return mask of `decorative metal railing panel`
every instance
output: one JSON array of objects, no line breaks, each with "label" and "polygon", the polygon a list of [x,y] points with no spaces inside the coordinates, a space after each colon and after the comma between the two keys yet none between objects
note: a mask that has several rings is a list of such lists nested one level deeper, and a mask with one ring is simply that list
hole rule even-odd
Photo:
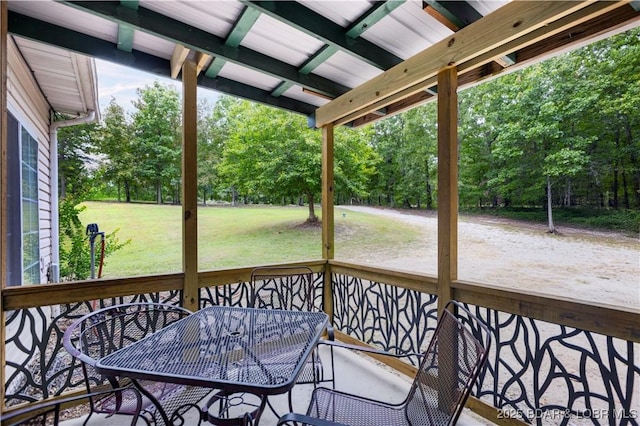
[{"label": "decorative metal railing panel", "polygon": [[500,409],[500,418],[516,418],[535,425],[602,424],[619,424],[638,425],[640,421],[640,348],[639,344],[586,331],[523,317],[475,307],[475,313],[494,330],[494,344],[488,369],[477,396]]},{"label": "decorative metal railing panel", "polygon": [[[467,307],[493,331],[493,341],[488,366],[477,382],[473,392],[474,396],[499,409],[499,418],[516,418],[535,425],[568,425],[581,424],[638,425],[640,421],[640,344],[572,328],[474,306]],[[334,295],[334,328],[362,341],[396,353],[419,351],[427,345],[436,323],[436,296],[335,273],[332,278]]]},{"label": "decorative metal railing panel", "polygon": [[[499,416],[503,418],[517,418],[529,423],[539,425],[609,424],[638,425],[640,420],[640,345],[619,339],[475,306],[468,306],[492,331],[494,339],[488,366],[473,390],[476,397],[500,409]],[[158,301],[180,304],[181,292],[177,291],[105,299],[74,304],[17,310],[6,313],[6,362],[5,405],[10,406],[23,402],[40,400],[57,395],[82,384],[81,371],[62,346],[63,333],[69,323],[92,310],[129,301]],[[426,347],[436,326],[437,310],[436,296],[377,282],[373,282],[346,275],[334,274],[332,278],[334,295],[334,328],[358,339],[390,351],[403,352],[418,352]],[[201,305],[247,305],[250,294],[249,283],[241,282],[201,289]],[[315,273],[316,296],[315,306],[322,307],[323,273]]]},{"label": "decorative metal railing panel", "polygon": [[[419,353],[426,348],[435,329],[437,320],[437,300],[436,296],[375,282],[367,281],[351,276],[334,274],[332,278],[333,282],[334,316],[334,329],[393,353]],[[411,363],[417,367],[419,361],[416,357],[408,357]]]},{"label": "decorative metal railing panel", "polygon": [[67,390],[84,384],[80,365],[67,353],[62,344],[64,331],[71,322],[89,312],[107,306],[129,302],[164,302],[179,305],[181,291],[175,291],[104,299],[78,303],[16,310],[6,313],[6,327],[5,354],[6,358],[5,405],[10,406],[25,402],[37,401],[61,394]]},{"label": "decorative metal railing panel", "polygon": [[239,282],[241,283],[228,284],[219,286],[200,288],[200,307],[202,308],[215,305],[226,306],[240,306],[244,307],[248,306],[251,295],[251,287],[249,282]]},{"label": "decorative metal railing panel", "polygon": [[[236,283],[202,288],[200,290],[200,302],[201,308],[214,305],[233,306],[249,306],[252,296],[252,292],[251,283],[247,282]],[[322,303],[324,273],[315,273],[313,276],[313,285],[315,288],[313,306],[317,309],[322,310]],[[277,291],[280,284],[277,279],[269,279],[260,283],[261,287],[269,291]]]}]

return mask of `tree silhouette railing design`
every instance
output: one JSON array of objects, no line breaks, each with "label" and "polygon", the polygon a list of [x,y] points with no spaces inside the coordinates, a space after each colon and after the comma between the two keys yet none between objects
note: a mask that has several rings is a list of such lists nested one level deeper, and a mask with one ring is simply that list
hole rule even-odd
[{"label": "tree silhouette railing design", "polygon": [[[497,310],[469,300],[463,300],[466,306],[491,329],[494,339],[488,365],[473,390],[475,401],[495,408],[497,423],[515,418],[531,424],[611,424],[638,425],[640,420],[640,344],[638,340],[616,337],[615,325],[609,325],[612,334],[591,332],[563,324],[557,324]],[[82,386],[80,367],[62,348],[62,335],[69,322],[91,310],[128,301],[157,301],[180,304],[181,290],[165,290],[175,283],[176,276],[156,278],[164,290],[110,297],[98,294],[86,294],[88,301],[48,305],[43,300],[33,306],[6,310],[5,355],[7,364],[5,386],[5,407],[52,398]],[[437,321],[437,299],[428,283],[433,277],[395,276],[393,271],[380,272],[364,266],[347,264],[331,273],[333,297],[333,321],[336,334],[394,352],[418,352],[428,343]],[[249,277],[250,269],[201,272],[200,303],[202,307],[215,304],[245,307],[250,297]],[[316,261],[313,274],[317,293],[316,306],[322,306],[322,292],[326,269],[333,266]],[[3,306],[17,306],[21,291],[7,288]],[[52,294],[67,291],[70,284],[50,285]],[[519,304],[526,304],[527,296],[522,294]],[[140,288],[149,288],[147,276]],[[474,410],[477,403],[472,400],[467,404]]]}]

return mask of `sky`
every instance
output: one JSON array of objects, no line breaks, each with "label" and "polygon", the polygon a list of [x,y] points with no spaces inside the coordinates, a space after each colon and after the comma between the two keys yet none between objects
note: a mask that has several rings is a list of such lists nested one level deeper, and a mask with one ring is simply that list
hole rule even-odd
[{"label": "sky", "polygon": [[[146,73],[135,69],[114,64],[109,62],[95,59],[98,79],[98,91],[100,108],[103,114],[113,96],[117,103],[124,108],[126,112],[133,113],[135,110],[132,103],[137,97],[136,90],[152,84],[156,80],[163,84],[169,84],[175,87],[179,94],[182,94],[181,81],[159,77],[153,74]],[[214,103],[218,96],[217,92],[210,90],[198,88],[198,99],[204,98],[208,99],[210,104]]]}]

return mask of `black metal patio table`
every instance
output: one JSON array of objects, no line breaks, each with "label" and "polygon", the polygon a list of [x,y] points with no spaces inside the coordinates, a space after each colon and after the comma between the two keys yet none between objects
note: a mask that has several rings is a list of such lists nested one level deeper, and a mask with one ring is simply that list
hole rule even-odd
[{"label": "black metal patio table", "polygon": [[[322,312],[290,311],[284,310],[213,306],[201,310],[99,360],[95,369],[104,374],[130,377],[134,381],[143,379],[219,389],[226,395],[236,392],[246,392],[260,396],[260,404],[256,413],[256,424],[269,395],[286,393],[294,386],[297,377],[327,324],[328,316]],[[154,398],[139,387],[157,406],[166,424],[170,424],[169,418]]]}]

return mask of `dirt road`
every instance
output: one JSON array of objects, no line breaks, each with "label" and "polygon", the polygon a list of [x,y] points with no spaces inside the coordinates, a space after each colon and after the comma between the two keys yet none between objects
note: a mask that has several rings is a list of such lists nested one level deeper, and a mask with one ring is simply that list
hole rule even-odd
[{"label": "dirt road", "polygon": [[[458,230],[458,279],[510,287],[544,294],[619,306],[625,306],[640,310],[640,239],[614,233],[589,231],[558,227],[559,234],[549,234],[544,225],[535,225],[496,218],[464,217],[460,218]],[[415,226],[419,243],[388,250],[383,253],[362,253],[350,260],[401,270],[433,274],[437,274],[437,219],[435,215],[406,213],[397,210],[358,206],[336,206],[336,212],[343,210],[353,210],[392,217]]]}]

